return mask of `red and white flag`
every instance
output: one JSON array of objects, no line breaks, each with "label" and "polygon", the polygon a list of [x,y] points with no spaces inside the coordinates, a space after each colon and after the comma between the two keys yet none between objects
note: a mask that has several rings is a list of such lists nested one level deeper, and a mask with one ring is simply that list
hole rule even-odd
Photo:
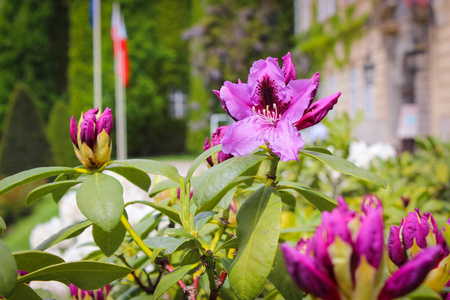
[{"label": "red and white flag", "polygon": [[123,86],[126,87],[129,82],[130,71],[127,41],[127,35],[124,20],[124,18],[121,14],[119,5],[114,5],[113,8],[111,22],[111,37],[113,44],[113,50],[115,61],[115,68],[116,76],[120,76]]}]

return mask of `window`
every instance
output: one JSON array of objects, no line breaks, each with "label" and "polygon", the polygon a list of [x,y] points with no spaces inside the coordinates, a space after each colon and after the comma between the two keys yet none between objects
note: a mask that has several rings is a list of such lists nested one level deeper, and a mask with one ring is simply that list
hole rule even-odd
[{"label": "window", "polygon": [[186,94],[183,92],[179,90],[175,90],[170,93],[170,104],[171,114],[174,118],[179,119],[183,118],[186,116],[187,112]]},{"label": "window", "polygon": [[358,112],[359,108],[358,89],[358,72],[356,68],[351,69],[350,79],[351,95],[350,104],[351,116],[355,117]]},{"label": "window", "polygon": [[309,29],[311,21],[311,0],[295,0],[294,4],[295,8],[295,33],[305,32]]},{"label": "window", "polygon": [[365,114],[368,118],[373,116],[373,85],[374,68],[373,64],[366,64],[364,67],[364,108]]}]

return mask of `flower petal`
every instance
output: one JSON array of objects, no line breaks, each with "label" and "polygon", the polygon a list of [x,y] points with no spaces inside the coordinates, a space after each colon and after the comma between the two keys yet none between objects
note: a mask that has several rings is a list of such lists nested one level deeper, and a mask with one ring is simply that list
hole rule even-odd
[{"label": "flower petal", "polygon": [[289,52],[282,58],[283,62],[282,71],[285,77],[285,84],[288,85],[289,81],[297,79],[296,78],[296,74],[295,67],[292,61],[290,52]]},{"label": "flower petal", "polygon": [[406,261],[405,253],[404,252],[402,242],[400,238],[400,230],[398,226],[394,225],[390,227],[389,239],[388,237],[387,247],[388,255],[390,259],[395,265],[399,266],[403,265]]},{"label": "flower petal", "polygon": [[220,99],[222,103],[222,107],[226,110],[231,117],[236,120],[242,120],[249,116],[253,115],[252,108],[253,104],[250,97],[248,85],[244,83],[237,84],[226,81],[222,87],[220,91]]},{"label": "flower petal", "polygon": [[356,241],[356,251],[358,259],[357,265],[359,265],[362,255],[366,258],[367,262],[376,269],[378,269],[382,260],[384,247],[383,225],[382,210],[381,208],[376,208],[371,210],[367,210],[367,216],[363,221],[358,234]]},{"label": "flower petal", "polygon": [[320,76],[317,72],[311,79],[307,79],[291,80],[287,86],[286,91],[286,101],[290,101],[289,106],[285,113],[286,118],[290,119],[293,123],[299,121],[302,117],[309,106],[315,97],[319,84]]},{"label": "flower petal", "polygon": [[322,99],[320,99],[315,102],[306,110],[301,119],[297,123],[296,121],[295,125],[299,131],[314,125],[321,121],[337,102],[338,98],[342,94],[339,92],[335,94]]},{"label": "flower petal", "polygon": [[82,124],[81,122],[80,129],[81,133],[80,138],[82,143],[86,143],[86,145],[92,149],[94,148],[96,137],[96,133],[95,126],[96,118],[94,114],[87,115],[85,114],[83,118],[84,118]]},{"label": "flower petal", "polygon": [[222,139],[222,151],[225,153],[231,154],[235,156],[242,156],[250,153],[256,149],[260,146],[265,143],[264,138],[265,131],[267,126],[259,123],[257,118],[252,116],[241,121],[236,122],[230,125],[225,135]]},{"label": "flower petal", "polygon": [[279,156],[282,161],[298,160],[298,152],[305,144],[300,134],[293,125],[286,120],[281,120],[277,122],[276,126],[268,126],[267,131],[266,137],[264,141],[269,143],[272,151]]},{"label": "flower petal", "polygon": [[101,115],[97,121],[97,125],[96,123],[97,129],[97,133],[101,133],[105,128],[105,132],[109,135],[111,135],[113,127],[113,116],[111,111],[112,110],[107,107],[103,113]]},{"label": "flower petal", "polygon": [[334,300],[341,299],[335,283],[333,281],[321,267],[317,264],[315,259],[307,255],[302,254],[284,242],[281,246],[281,248],[285,261],[287,269],[294,281],[303,291],[325,300]]},{"label": "flower petal", "polygon": [[389,300],[403,296],[415,290],[425,279],[427,275],[435,266],[438,260],[441,250],[439,245],[434,247],[430,247],[425,249],[405,264],[389,278],[387,280],[377,299],[380,300]]},{"label": "flower petal", "polygon": [[[285,78],[283,73],[278,64],[277,60],[269,56],[266,60],[259,60],[254,62],[250,70],[248,78],[248,83],[250,94],[253,99],[257,99],[256,95],[259,84],[265,76],[268,76],[272,82],[273,81],[276,86],[284,90],[285,86]],[[284,97],[279,96],[279,99],[283,99]],[[255,106],[260,103],[254,103]]]},{"label": "flower petal", "polygon": [[78,126],[76,121],[74,117],[72,115],[70,122],[70,134],[73,144],[78,147],[77,136]]}]

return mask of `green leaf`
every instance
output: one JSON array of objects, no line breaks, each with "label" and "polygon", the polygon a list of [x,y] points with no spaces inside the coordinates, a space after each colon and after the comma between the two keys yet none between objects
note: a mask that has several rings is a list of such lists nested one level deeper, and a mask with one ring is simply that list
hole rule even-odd
[{"label": "green leaf", "polygon": [[132,166],[141,170],[147,173],[165,176],[166,177],[176,182],[180,182],[181,177],[179,174],[177,169],[173,166],[167,163],[152,160],[136,159],[131,159],[133,160],[114,161],[114,163],[118,163]]},{"label": "green leaf", "polygon": [[[229,208],[236,192],[238,187],[237,186],[232,187],[222,198],[218,204],[218,207],[225,209]],[[236,183],[236,180],[233,182]],[[237,179],[240,180],[240,179],[241,178]]]},{"label": "green leaf", "polygon": [[17,267],[15,260],[10,251],[8,247],[0,240],[0,295],[8,298],[12,293],[16,284],[18,274]]},{"label": "green leaf", "polygon": [[283,203],[295,209],[296,205],[296,199],[292,193],[287,192],[280,190],[279,189],[279,193]]},{"label": "green leaf", "polygon": [[95,243],[100,249],[107,257],[111,256],[121,245],[125,237],[126,229],[120,221],[111,231],[112,232],[107,232],[103,230],[99,227],[95,225],[93,227],[93,232],[92,232]]},{"label": "green leaf", "polygon": [[386,183],[381,177],[366,170],[362,169],[358,167],[352,163],[346,160],[336,156],[323,153],[305,150],[300,150],[299,153],[315,159],[325,164],[331,168],[339,172],[346,174],[351,175],[369,182],[381,187],[386,188]]},{"label": "green leaf", "polygon": [[157,194],[169,189],[174,188],[180,188],[180,184],[179,182],[175,182],[172,180],[168,179],[157,183],[153,186],[149,194],[150,197],[154,197]]},{"label": "green leaf", "polygon": [[[56,182],[57,182],[69,180],[74,180],[78,179],[81,175],[81,173],[71,173],[67,174],[61,174],[53,181]],[[66,188],[68,189],[59,189],[52,192],[53,201],[56,203],[58,203],[63,196],[68,192],[71,187]]]},{"label": "green leaf", "polygon": [[92,290],[99,289],[105,286],[115,280],[122,278],[130,273],[132,269],[125,267],[103,262],[85,261],[79,261],[75,262],[68,262],[49,266],[23,276],[17,280],[18,283],[36,280],[41,281],[51,281],[53,280],[61,282],[67,285],[71,283],[83,290]]},{"label": "green leaf", "polygon": [[234,249],[238,248],[239,242],[240,241],[236,238],[232,238],[225,242],[216,249],[215,253],[223,249],[230,249],[230,248]]},{"label": "green leaf", "polygon": [[6,224],[2,217],[0,217],[0,234],[4,234],[4,233],[6,230]]},{"label": "green leaf", "polygon": [[51,236],[46,240],[35,248],[35,250],[39,250],[42,251],[66,239],[68,239],[77,236],[82,233],[85,229],[91,225],[92,225],[92,221],[88,220],[86,220],[69,226],[62,229],[56,233]]},{"label": "green leaf", "polygon": [[50,193],[56,192],[54,191],[57,190],[63,190],[66,192],[71,187],[83,182],[82,180],[68,180],[66,181],[60,181],[46,184],[42,186],[36,188],[29,193],[25,201],[27,206],[31,205],[42,197]]},{"label": "green leaf", "polygon": [[18,251],[13,253],[13,256],[16,262],[18,270],[22,270],[30,273],[42,268],[52,265],[63,263],[65,261],[61,257],[45,252],[41,251],[31,250],[27,250],[23,251]]},{"label": "green leaf", "polygon": [[21,284],[17,284],[12,294],[8,299],[9,300],[25,300],[23,299],[30,300],[42,300],[42,298],[30,287],[26,284],[24,283],[19,283]]},{"label": "green leaf", "polygon": [[238,251],[231,267],[231,271],[229,275],[230,284],[237,297],[242,300],[257,298],[261,291],[268,276],[271,271],[277,249],[280,232],[281,213],[282,203],[279,195],[274,187],[273,186],[263,187],[254,192],[243,204],[240,208],[237,215],[237,221]]},{"label": "green leaf", "polygon": [[200,176],[194,188],[193,200],[198,208],[197,213],[204,211],[208,211],[213,210],[215,206],[219,203],[223,196],[234,186],[233,182],[243,173],[252,167],[260,163],[265,157],[263,156],[252,154],[242,156],[234,157],[211,168]]},{"label": "green leaf", "polygon": [[174,236],[181,236],[193,241],[196,243],[198,248],[203,248],[199,240],[198,242],[198,239],[188,232],[186,230],[177,228],[169,228],[164,231],[164,234]]},{"label": "green leaf", "polygon": [[332,155],[332,154],[329,150],[325,148],[315,147],[306,147],[302,148],[302,150],[306,150],[311,151],[318,152],[330,155]]},{"label": "green leaf", "polygon": [[158,299],[178,281],[184,277],[187,273],[196,268],[200,266],[200,262],[195,264],[183,266],[173,271],[162,277],[161,281],[159,282],[153,295],[154,299]]},{"label": "green leaf", "polygon": [[222,259],[221,257],[221,261],[224,268],[227,273],[229,274],[231,270],[231,265],[233,262],[233,260],[227,257],[223,257]]},{"label": "green leaf", "polygon": [[173,221],[179,224],[181,224],[181,223],[178,211],[169,206],[147,201],[136,201],[133,203],[137,203],[146,205],[151,207],[157,210],[163,214],[167,216]]},{"label": "green leaf", "polygon": [[138,235],[142,238],[146,238],[149,234],[152,231],[156,229],[161,219],[162,215],[160,212],[156,213],[156,211],[152,211],[140,220],[139,223],[135,226],[135,230]]},{"label": "green leaf", "polygon": [[196,244],[193,240],[184,238],[176,238],[164,236],[165,237],[149,237],[144,240],[143,241],[145,245],[152,249],[165,249],[164,254],[167,255],[177,251],[189,248],[195,248]]},{"label": "green leaf", "polygon": [[280,182],[279,188],[284,190],[285,189],[290,189],[294,190],[299,193],[315,207],[321,211],[330,211],[337,206],[336,201],[330,197],[317,191],[315,191],[308,187],[301,186],[291,182]]},{"label": "green leaf", "polygon": [[191,178],[195,171],[200,165],[201,163],[207,159],[211,155],[220,151],[222,146],[223,145],[219,144],[207,150],[197,157],[194,161],[189,168],[184,180],[186,184]]},{"label": "green leaf", "polygon": [[198,232],[199,231],[200,231],[203,226],[212,218],[212,216],[218,213],[217,211],[206,211],[198,214],[194,217],[194,231]]},{"label": "green leaf", "polygon": [[180,264],[183,266],[185,265],[189,265],[197,263],[197,262],[201,261],[201,258],[198,250],[197,249],[194,249],[187,251],[185,255],[183,257]]},{"label": "green leaf", "polygon": [[151,180],[148,174],[145,172],[139,169],[132,166],[127,166],[121,165],[123,166],[108,166],[104,169],[114,172],[122,176],[129,181],[134,184],[138,187],[146,192],[148,192],[149,189],[151,184]]},{"label": "green leaf", "polygon": [[282,296],[286,299],[303,299],[303,293],[296,285],[293,281],[286,268],[284,260],[281,252],[278,247],[273,265],[273,268],[268,277],[268,280],[275,286]]},{"label": "green leaf", "polygon": [[11,176],[7,177],[0,181],[0,195],[1,195],[12,189],[16,187],[33,181],[58,175],[64,173],[73,173],[77,172],[75,169],[66,167],[42,167],[24,171]]},{"label": "green leaf", "polygon": [[110,232],[118,223],[122,215],[124,203],[123,196],[123,188],[118,180],[110,176],[100,173],[95,173],[87,178],[81,185],[76,194],[77,204],[81,212],[90,220],[105,231]]}]

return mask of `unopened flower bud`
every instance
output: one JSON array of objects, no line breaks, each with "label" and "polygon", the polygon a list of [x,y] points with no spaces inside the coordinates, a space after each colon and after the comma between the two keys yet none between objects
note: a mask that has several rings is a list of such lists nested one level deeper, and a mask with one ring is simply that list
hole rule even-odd
[{"label": "unopened flower bud", "polygon": [[81,115],[78,125],[73,115],[70,122],[70,133],[76,155],[82,164],[91,169],[99,168],[110,160],[112,146],[111,135],[113,124],[113,118],[111,110],[107,107],[102,114],[97,107]]},{"label": "unopened flower bud", "polygon": [[[205,151],[215,146],[220,144],[223,137],[227,131],[228,127],[229,126],[224,126],[217,128],[217,129],[212,135],[211,139],[210,141],[208,137],[206,139],[204,147],[204,151]],[[207,158],[208,166],[211,167],[228,159],[234,156],[230,154],[226,154],[221,151],[220,151],[216,153]]]}]

